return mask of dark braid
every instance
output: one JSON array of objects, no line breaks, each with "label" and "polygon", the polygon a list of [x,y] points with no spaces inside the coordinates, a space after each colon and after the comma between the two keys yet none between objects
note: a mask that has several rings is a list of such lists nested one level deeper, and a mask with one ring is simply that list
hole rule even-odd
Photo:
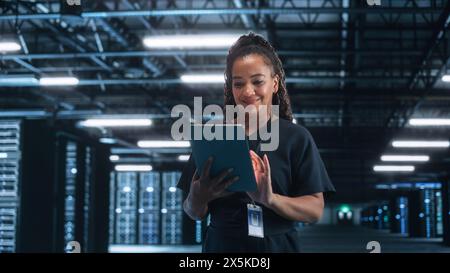
[{"label": "dark braid", "polygon": [[224,88],[224,106],[229,105],[236,105],[232,92],[232,67],[236,58],[243,57],[253,54],[257,54],[262,56],[268,64],[272,66],[273,70],[273,76],[278,75],[279,77],[279,89],[273,97],[272,102],[273,105],[279,105],[280,117],[281,118],[291,121],[293,119],[289,96],[287,92],[285,81],[285,73],[280,60],[274,48],[270,44],[270,43],[261,36],[251,32],[249,34],[241,36],[237,41],[229,50],[226,61],[225,81]]}]

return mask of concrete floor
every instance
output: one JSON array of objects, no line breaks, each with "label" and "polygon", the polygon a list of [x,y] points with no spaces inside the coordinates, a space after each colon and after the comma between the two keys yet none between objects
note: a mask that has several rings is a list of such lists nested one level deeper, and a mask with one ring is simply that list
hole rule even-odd
[{"label": "concrete floor", "polygon": [[[427,238],[410,238],[406,236],[397,234],[393,234],[385,230],[376,230],[358,226],[351,226],[347,227],[337,226],[326,226],[317,225],[313,226],[308,226],[301,228],[302,232],[301,238],[303,246],[303,253],[367,253],[371,251],[366,249],[367,243],[371,241],[376,241],[380,243],[381,253],[450,253],[450,247],[443,245],[441,238],[425,239]],[[123,253],[123,252],[144,253],[197,253],[201,251],[201,247],[197,245],[193,246],[140,246],[134,245],[130,246],[124,245],[116,245],[110,247],[110,252]]]}]

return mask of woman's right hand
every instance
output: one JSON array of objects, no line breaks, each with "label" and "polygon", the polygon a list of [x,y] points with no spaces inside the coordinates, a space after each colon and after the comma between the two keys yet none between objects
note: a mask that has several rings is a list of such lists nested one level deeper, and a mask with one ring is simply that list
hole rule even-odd
[{"label": "woman's right hand", "polygon": [[206,162],[203,168],[202,174],[200,177],[196,169],[191,184],[190,189],[190,193],[195,200],[200,201],[204,204],[208,204],[212,200],[232,194],[225,189],[240,178],[236,176],[231,178],[225,179],[234,169],[229,169],[222,172],[218,175],[214,177],[210,177],[210,170],[212,165],[213,159],[211,156]]}]

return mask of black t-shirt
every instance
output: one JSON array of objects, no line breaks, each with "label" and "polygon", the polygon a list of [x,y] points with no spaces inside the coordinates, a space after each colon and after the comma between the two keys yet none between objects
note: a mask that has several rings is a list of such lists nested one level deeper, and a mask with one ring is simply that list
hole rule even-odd
[{"label": "black t-shirt", "polygon": [[[271,169],[272,188],[274,193],[291,197],[295,197],[323,192],[334,192],[335,189],[329,178],[326,170],[315,143],[311,135],[306,128],[283,119],[279,119],[279,146],[275,151],[265,152],[259,151],[260,139],[254,140],[249,140],[250,149],[256,152],[262,158],[263,154],[267,154]],[[236,230],[235,234],[247,233],[247,205],[251,200],[246,193],[235,193],[228,196],[214,200],[208,204],[208,209],[211,216],[211,221],[210,226],[215,228],[227,230]],[[276,234],[283,231],[287,230],[293,226],[294,222],[283,217],[277,214],[273,211],[259,204],[263,207],[264,230],[266,235]],[[187,193],[189,192],[191,181],[196,168],[194,160],[191,156],[177,186]],[[270,121],[268,124],[270,130]]]}]

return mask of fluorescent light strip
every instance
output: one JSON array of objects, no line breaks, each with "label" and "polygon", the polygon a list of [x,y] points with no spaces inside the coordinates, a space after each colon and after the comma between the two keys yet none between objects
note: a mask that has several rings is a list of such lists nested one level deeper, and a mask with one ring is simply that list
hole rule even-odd
[{"label": "fluorescent light strip", "polygon": [[194,74],[196,75],[190,74],[185,74],[187,75],[182,75],[180,78],[182,82],[187,83],[201,83],[205,84],[210,83],[223,83],[225,82],[223,74]]},{"label": "fluorescent light strip", "polygon": [[0,52],[6,52],[17,51],[21,50],[21,45],[15,42],[0,42]]},{"label": "fluorescent light strip", "polygon": [[80,122],[80,125],[84,127],[132,127],[145,126],[149,126],[152,124],[152,120],[148,119],[90,119]]},{"label": "fluorescent light strip", "polygon": [[8,157],[8,154],[6,153],[0,153],[0,159],[4,159]]},{"label": "fluorescent light strip", "polygon": [[104,144],[115,144],[118,142],[113,138],[100,138],[99,141]]},{"label": "fluorescent light strip", "polygon": [[181,148],[190,147],[190,142],[188,141],[150,141],[144,140],[142,141],[138,141],[137,145],[142,148]]},{"label": "fluorescent light strip", "polygon": [[109,157],[110,161],[117,161],[121,158],[117,155],[112,155]]},{"label": "fluorescent light strip", "polygon": [[179,161],[188,161],[190,157],[189,155],[179,155],[178,158]]},{"label": "fluorescent light strip", "polygon": [[375,165],[372,169],[376,172],[412,172],[416,169],[415,168],[414,166],[405,166],[387,165]]},{"label": "fluorescent light strip", "polygon": [[154,49],[157,48],[161,49],[172,48],[226,48],[232,45],[239,37],[239,35],[219,35],[164,35],[152,36],[144,38],[143,42],[146,47]]},{"label": "fluorescent light strip", "polygon": [[450,82],[450,75],[445,75],[442,77],[442,81],[446,82]]},{"label": "fluorescent light strip", "polygon": [[73,77],[42,77],[39,82],[41,86],[70,86],[77,85],[79,84],[79,80],[77,78]]},{"label": "fluorescent light strip", "polygon": [[146,171],[150,171],[152,170],[152,166],[150,165],[116,165],[115,168],[116,171],[123,172],[133,172],[133,171],[137,172]]},{"label": "fluorescent light strip", "polygon": [[415,126],[450,126],[450,119],[410,119],[409,122],[410,125]]},{"label": "fluorescent light strip", "polygon": [[42,4],[43,3],[38,3],[36,6],[38,9],[44,13],[49,13],[49,9]]},{"label": "fluorescent light strip", "polygon": [[446,148],[450,147],[450,142],[448,141],[393,141],[391,146],[398,148]]},{"label": "fluorescent light strip", "polygon": [[5,77],[0,77],[0,84],[3,85],[36,85],[38,84],[38,80],[37,79],[33,77],[13,76],[9,76]]},{"label": "fluorescent light strip", "polygon": [[430,157],[425,155],[385,155],[381,156],[381,158],[382,161],[391,161],[410,162],[425,162],[429,161]]}]

